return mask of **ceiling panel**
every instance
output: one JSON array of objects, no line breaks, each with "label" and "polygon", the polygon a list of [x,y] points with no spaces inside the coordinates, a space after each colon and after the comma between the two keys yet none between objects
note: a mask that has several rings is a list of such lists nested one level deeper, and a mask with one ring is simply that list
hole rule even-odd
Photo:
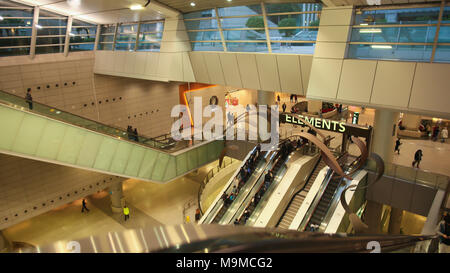
[{"label": "ceiling panel", "polygon": [[[210,9],[216,7],[239,6],[243,5],[258,4],[262,2],[269,3],[282,3],[291,2],[304,3],[308,2],[315,3],[320,3],[320,1],[310,0],[301,0],[303,1],[295,0],[264,0],[266,1],[258,0],[232,0],[230,3],[226,0],[158,0],[158,2],[162,3],[178,10],[184,13],[194,11],[206,9]],[[193,7],[189,4],[193,1],[196,5]]]},{"label": "ceiling panel", "polygon": [[164,18],[164,15],[156,11],[149,8],[137,11],[130,10],[129,7],[134,4],[138,4],[145,5],[146,0],[69,0],[65,1],[57,0],[17,0],[14,2],[18,2],[35,6],[62,14],[67,15],[72,15],[76,18],[82,19],[98,23],[107,23],[126,22],[144,20],[159,20]]}]

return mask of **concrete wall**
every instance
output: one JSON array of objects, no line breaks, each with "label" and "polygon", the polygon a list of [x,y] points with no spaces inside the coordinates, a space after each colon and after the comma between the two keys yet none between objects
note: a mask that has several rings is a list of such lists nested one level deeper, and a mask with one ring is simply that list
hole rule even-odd
[{"label": "concrete wall", "polygon": [[0,155],[0,194],[0,230],[58,207],[65,204],[102,190],[106,188],[113,182],[124,179],[108,175],[57,165],[1,154]]},{"label": "concrete wall", "polygon": [[138,132],[147,136],[156,136],[170,132],[172,121],[170,114],[173,105],[179,104],[179,89],[177,84],[99,75],[93,74],[94,55],[91,51],[90,54],[70,54],[71,58],[64,59],[58,54],[48,54],[32,61],[19,59],[18,64],[9,63],[3,60],[8,58],[2,58],[0,64],[0,90],[8,92],[24,97],[28,88],[32,90],[33,100],[91,119],[104,123],[126,128],[128,124],[138,128]]},{"label": "concrete wall", "polygon": [[[393,178],[384,175],[378,182],[368,188],[366,195],[367,200],[373,201],[391,206],[395,208],[401,209],[424,216],[427,216],[436,194],[437,190],[433,188],[422,185],[412,183],[408,181]],[[374,174],[369,171],[369,184],[374,178]]]},{"label": "concrete wall", "polygon": [[195,78],[197,82],[230,86],[236,88],[293,93],[301,95],[304,95],[308,84],[310,68],[312,59],[312,55],[302,55],[280,54],[216,52],[206,52],[194,51],[189,53],[190,58]]}]

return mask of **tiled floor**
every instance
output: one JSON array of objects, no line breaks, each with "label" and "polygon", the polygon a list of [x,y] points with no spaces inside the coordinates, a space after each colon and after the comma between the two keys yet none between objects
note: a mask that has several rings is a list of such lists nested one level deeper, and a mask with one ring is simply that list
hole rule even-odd
[{"label": "tiled floor", "polygon": [[175,225],[183,223],[188,215],[194,220],[195,209],[197,208],[197,196],[200,183],[211,168],[217,165],[218,160],[199,169],[198,173],[191,173],[167,184],[159,184],[139,181],[131,179],[125,181],[123,186],[126,203],[130,208],[130,219],[125,222],[122,215],[114,215],[110,208],[110,197],[107,191],[89,196],[87,206],[91,211],[81,214],[81,199],[3,230],[4,236],[13,241],[30,243],[34,245],[41,245],[60,240],[72,240],[102,233],[122,230],[146,226]]}]

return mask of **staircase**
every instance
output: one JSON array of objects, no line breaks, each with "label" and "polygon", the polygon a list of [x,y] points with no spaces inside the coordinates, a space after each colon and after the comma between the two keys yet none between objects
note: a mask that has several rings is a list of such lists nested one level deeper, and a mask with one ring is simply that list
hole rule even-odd
[{"label": "staircase", "polygon": [[314,169],[312,174],[306,183],[303,189],[296,193],[284,213],[278,225],[281,228],[288,229],[290,225],[295,217],[299,209],[307,195],[312,185],[317,177],[319,173],[326,165],[324,161],[320,160],[319,164]]}]

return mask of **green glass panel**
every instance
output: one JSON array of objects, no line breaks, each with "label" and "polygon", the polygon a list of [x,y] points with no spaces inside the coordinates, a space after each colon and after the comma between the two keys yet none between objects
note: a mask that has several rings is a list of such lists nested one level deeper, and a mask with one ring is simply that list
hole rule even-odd
[{"label": "green glass panel", "polygon": [[201,166],[207,163],[208,161],[208,150],[210,150],[209,147],[211,144],[210,142],[209,144],[203,145],[197,148],[198,160],[198,165],[195,167]]},{"label": "green glass panel", "polygon": [[157,181],[161,181],[162,180],[167,167],[167,164],[169,160],[170,155],[160,153],[158,156],[158,160],[155,163],[154,169],[153,170],[152,175],[150,179]]},{"label": "green glass panel", "polygon": [[198,165],[197,149],[193,149],[187,152],[188,162],[188,169],[191,170],[195,169]]},{"label": "green glass panel", "polygon": [[36,155],[43,158],[55,160],[57,156],[59,149],[64,137],[65,131],[67,127],[60,123],[52,121],[48,121],[41,138]]},{"label": "green glass panel", "polygon": [[119,142],[117,149],[114,156],[110,170],[111,172],[122,173],[123,173],[127,164],[133,145],[131,143],[125,142]]},{"label": "green glass panel", "polygon": [[146,149],[140,146],[134,145],[129,159],[125,170],[125,174],[131,176],[138,176],[139,169],[143,160],[145,153]]},{"label": "green glass panel", "polygon": [[3,133],[0,134],[0,148],[6,150],[10,150],[13,144],[21,123],[24,117],[24,113],[16,110],[4,107],[0,107],[0,127]]},{"label": "green glass panel", "polygon": [[27,115],[23,119],[19,130],[17,135],[12,149],[16,152],[30,155],[34,155],[37,150],[40,140],[40,136],[41,136],[47,121],[46,119],[36,116],[32,115]]},{"label": "green glass panel", "polygon": [[169,161],[167,165],[165,175],[163,180],[166,181],[174,178],[177,176],[176,169],[176,159],[174,156],[170,156]]},{"label": "green glass panel", "polygon": [[109,138],[104,138],[104,139],[100,147],[94,166],[94,168],[104,170],[109,170],[112,162],[112,160],[116,151],[119,141]]},{"label": "green glass panel", "polygon": [[84,142],[81,148],[78,158],[77,164],[86,167],[93,167],[96,159],[97,158],[97,154],[104,137],[98,134],[92,133],[88,133],[85,138]]},{"label": "green glass panel", "polygon": [[147,178],[151,176],[152,171],[158,154],[156,151],[152,150],[147,150],[145,154],[144,159],[140,167],[139,173],[138,177],[143,177]]},{"label": "green glass panel", "polygon": [[187,172],[188,170],[187,158],[187,154],[185,153],[177,156],[176,159],[177,175],[180,175]]},{"label": "green glass panel", "polygon": [[86,132],[81,129],[74,127],[69,126],[66,130],[66,132],[57,157],[57,160],[67,163],[71,164],[75,164],[77,161],[78,155],[82,146]]}]

